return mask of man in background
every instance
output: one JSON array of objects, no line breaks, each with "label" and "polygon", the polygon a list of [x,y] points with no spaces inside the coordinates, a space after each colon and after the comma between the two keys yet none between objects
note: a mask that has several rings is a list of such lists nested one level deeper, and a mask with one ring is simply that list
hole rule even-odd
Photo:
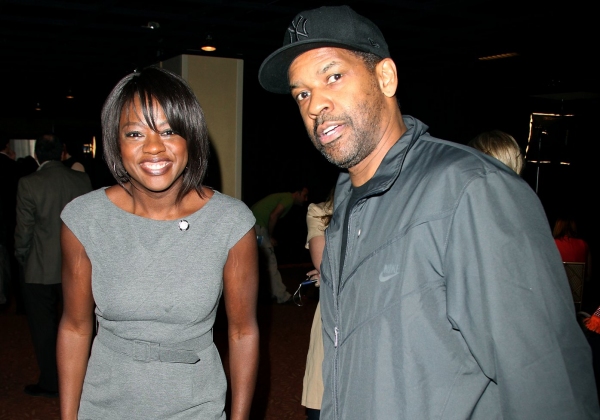
[{"label": "man in background", "polygon": [[277,222],[289,212],[293,205],[301,206],[308,200],[308,189],[303,186],[298,186],[290,192],[275,193],[267,196],[255,203],[251,208],[256,220],[255,228],[261,252],[266,260],[271,296],[278,303],[283,304],[291,301],[291,294],[288,292],[280,274],[274,248],[278,244],[273,235]]},{"label": "man in background", "polygon": [[259,71],[259,81],[267,91],[293,95],[312,143],[331,162],[349,171],[339,176],[334,201],[334,214],[325,233],[326,243],[321,266],[320,298],[322,315],[324,352],[323,371],[324,391],[320,417],[327,420],[400,419],[498,419],[591,420],[600,418],[589,346],[577,324],[566,275],[540,201],[528,184],[507,166],[498,164],[470,147],[434,138],[427,133],[428,127],[416,118],[402,115],[396,97],[399,74],[381,31],[369,20],[345,6],[320,8],[299,13],[285,32],[284,45],[266,58]]},{"label": "man in background", "polygon": [[14,232],[16,220],[16,196],[18,177],[18,165],[15,159],[16,155],[10,144],[10,135],[5,132],[0,132],[0,212],[2,216],[0,220],[0,283],[0,290],[4,290],[0,298],[0,305],[6,305],[7,307],[12,303],[11,300],[15,301],[17,314],[24,312],[18,278],[19,274],[18,266],[14,256]]},{"label": "man in background", "polygon": [[56,362],[56,339],[60,305],[62,304],[61,276],[60,214],[66,204],[75,198],[92,190],[90,179],[86,173],[71,170],[61,163],[61,157],[63,146],[59,138],[52,134],[46,134],[37,139],[35,146],[35,156],[40,165],[36,172],[19,179],[17,193],[15,243],[15,255],[24,272],[24,283],[22,287],[24,303],[40,374],[38,383],[25,386],[25,391],[28,395],[54,397],[58,396],[58,382]]}]

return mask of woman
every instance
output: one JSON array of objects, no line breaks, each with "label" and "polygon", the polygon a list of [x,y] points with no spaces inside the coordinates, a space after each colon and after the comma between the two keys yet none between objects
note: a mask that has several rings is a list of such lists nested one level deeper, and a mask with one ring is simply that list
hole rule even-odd
[{"label": "woman", "polygon": [[580,262],[585,263],[585,281],[590,280],[591,276],[591,255],[588,244],[584,239],[579,236],[578,232],[577,225],[574,219],[567,217],[558,217],[555,221],[552,233],[563,262]]},{"label": "woman", "polygon": [[[321,367],[324,355],[320,304],[317,304],[311,329],[309,347],[303,382],[302,405],[306,407],[307,420],[318,420],[320,416],[320,411],[323,392],[323,383]],[[325,230],[329,223],[333,212],[333,200],[334,190],[332,189],[326,201],[319,203],[311,203],[308,208],[307,215],[307,226],[308,230],[306,246],[309,251],[313,265],[316,269],[306,274],[312,278],[319,278],[322,255],[325,245]],[[319,286],[319,280],[315,285]]]},{"label": "woman", "polygon": [[482,152],[499,160],[510,168],[515,172],[520,175],[525,167],[525,160],[517,142],[512,136],[499,130],[493,130],[481,133],[471,140],[468,145]]},{"label": "woman", "polygon": [[67,167],[74,170],[85,172],[85,168],[81,161],[80,157],[76,157],[71,154],[74,150],[73,144],[69,142],[65,142],[63,145],[63,152],[61,158],[62,163]]},{"label": "woman", "polygon": [[[255,385],[258,360],[258,329],[255,315],[258,283],[257,253],[253,214],[242,202],[202,186],[207,160],[207,130],[202,110],[194,94],[182,78],[162,69],[148,68],[124,77],[108,96],[102,111],[104,157],[119,185],[100,189],[74,200],[64,209],[62,234],[64,309],[58,336],[59,389],[62,419],[223,419],[227,384],[219,354],[212,340],[212,329],[220,297],[223,293],[228,322],[229,359],[232,392],[231,419],[248,419]],[[99,328],[88,360],[94,327],[94,305]]]}]

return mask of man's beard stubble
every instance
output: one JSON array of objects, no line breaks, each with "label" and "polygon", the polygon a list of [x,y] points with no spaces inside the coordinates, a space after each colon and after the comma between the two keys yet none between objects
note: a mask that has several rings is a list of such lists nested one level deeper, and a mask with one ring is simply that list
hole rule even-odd
[{"label": "man's beard stubble", "polygon": [[[380,101],[370,106],[365,102],[361,102],[355,109],[357,111],[355,115],[362,116],[362,124],[358,127],[351,115],[345,114],[338,116],[324,115],[326,116],[320,116],[315,120],[312,133],[309,132],[309,136],[312,142],[320,153],[331,163],[343,169],[351,168],[359,163],[373,152],[381,139],[377,138],[378,134],[378,124],[381,113],[382,105]],[[352,132],[348,135],[344,149],[340,149],[339,138],[333,141],[324,145],[317,141],[317,127],[326,121],[343,121],[347,129],[349,128]]]}]

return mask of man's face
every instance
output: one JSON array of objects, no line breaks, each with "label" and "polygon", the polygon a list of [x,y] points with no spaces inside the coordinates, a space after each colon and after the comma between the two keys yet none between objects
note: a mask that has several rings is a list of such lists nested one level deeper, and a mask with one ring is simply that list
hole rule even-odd
[{"label": "man's face", "polygon": [[301,115],[310,138],[317,149],[332,163],[342,168],[351,168],[359,163],[373,151],[381,139],[384,128],[381,123],[384,100],[376,75],[368,70],[362,59],[345,49],[328,47],[311,50],[300,55],[292,63],[288,72],[292,95],[299,107]]},{"label": "man's face", "polygon": [[295,193],[294,196],[294,204],[302,206],[308,199],[308,188],[304,188],[300,191]]}]

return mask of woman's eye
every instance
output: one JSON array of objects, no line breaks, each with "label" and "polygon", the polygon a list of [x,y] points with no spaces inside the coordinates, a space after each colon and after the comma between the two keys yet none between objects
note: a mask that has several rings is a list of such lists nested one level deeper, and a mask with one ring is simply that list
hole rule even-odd
[{"label": "woman's eye", "polygon": [[135,138],[140,137],[143,135],[139,132],[127,132],[126,134],[125,132],[125,137],[130,138]]},{"label": "woman's eye", "polygon": [[162,131],[162,135],[166,136],[170,136],[177,135],[177,134],[174,130],[170,129],[169,129]]},{"label": "woman's eye", "polygon": [[328,83],[332,83],[340,79],[343,76],[340,74],[333,74],[327,79]]}]

